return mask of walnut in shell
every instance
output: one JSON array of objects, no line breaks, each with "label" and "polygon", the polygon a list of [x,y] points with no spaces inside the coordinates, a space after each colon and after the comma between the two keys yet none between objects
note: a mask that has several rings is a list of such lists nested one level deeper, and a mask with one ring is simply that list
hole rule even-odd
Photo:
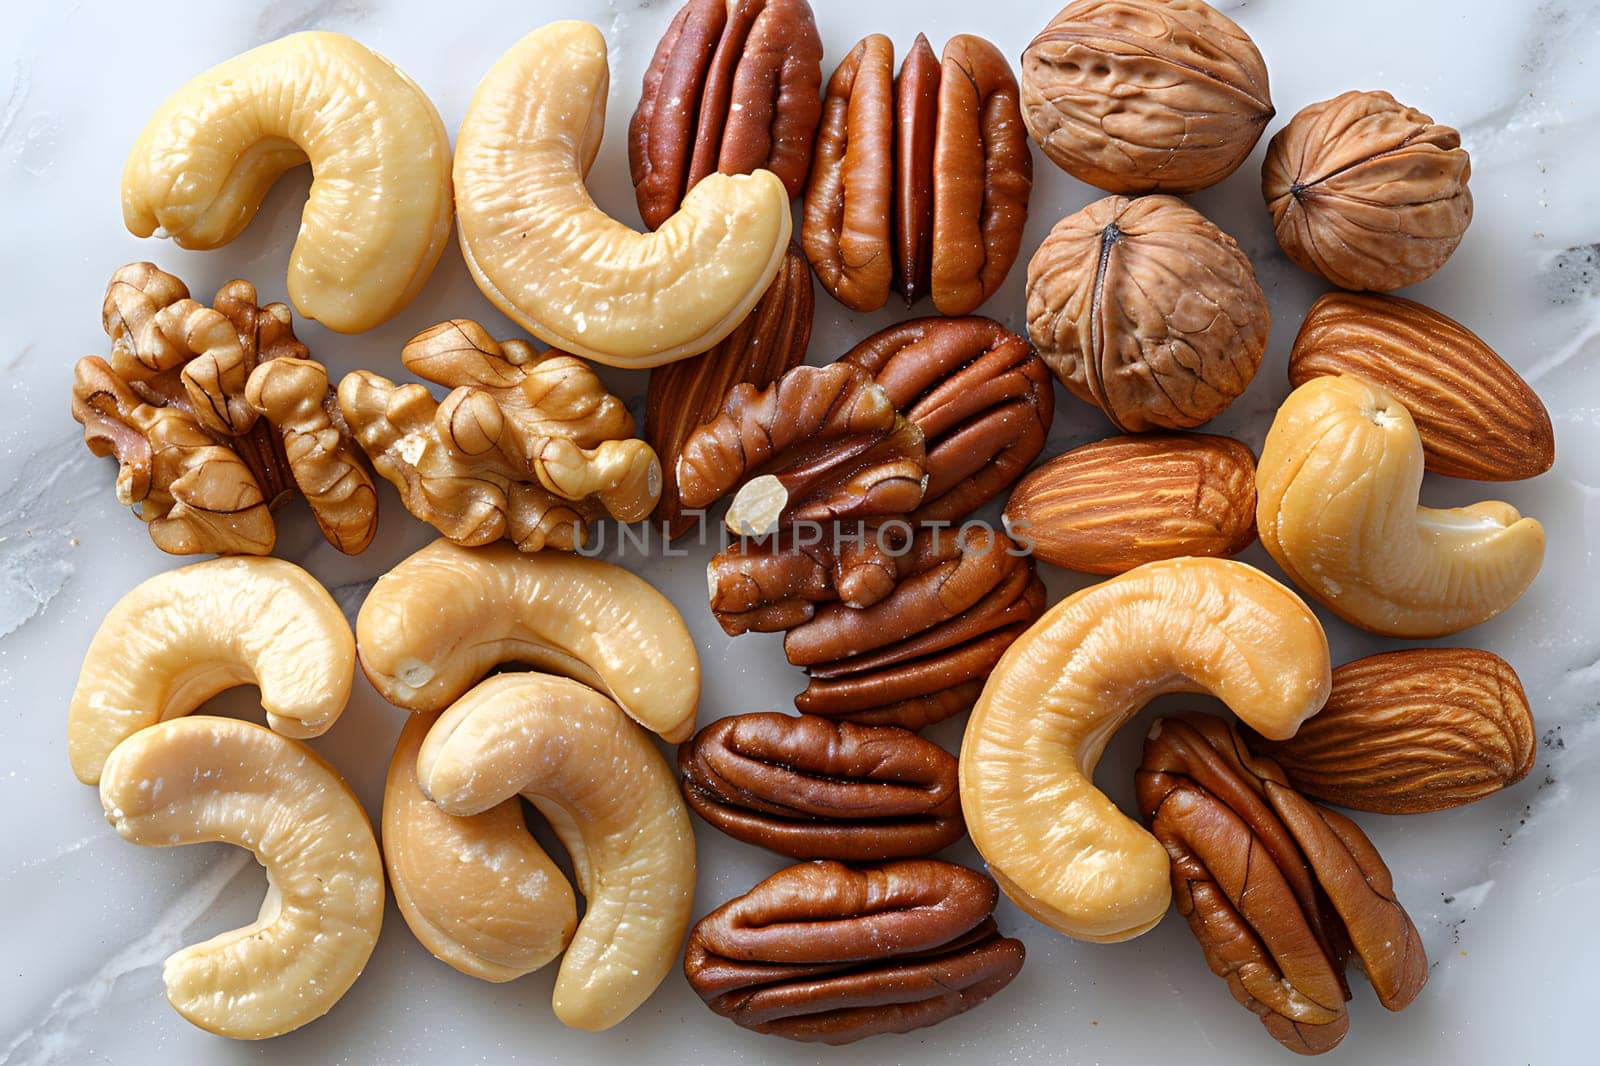
[{"label": "walnut in shell", "polygon": [[1297,265],[1349,290],[1391,290],[1419,282],[1434,274],[1453,253],[1471,221],[1470,160],[1457,131],[1381,92],[1349,92],[1303,109],[1269,143],[1261,184],[1281,247]]},{"label": "walnut in shell", "polygon": [[1059,12],[1023,53],[1021,90],[1026,127],[1045,154],[1075,178],[1111,192],[1194,192],[1224,179],[1245,160],[1273,115],[1265,63],[1250,37],[1230,19],[1200,0],[1079,0]]},{"label": "walnut in shell", "polygon": [[1250,262],[1234,240],[1175,196],[1106,197],[1059,221],[1030,261],[1027,282],[1028,331],[1038,351],[1068,390],[1099,409],[1122,432],[1192,428],[1220,413],[1249,386],[1265,350],[1270,322],[1269,308]]}]

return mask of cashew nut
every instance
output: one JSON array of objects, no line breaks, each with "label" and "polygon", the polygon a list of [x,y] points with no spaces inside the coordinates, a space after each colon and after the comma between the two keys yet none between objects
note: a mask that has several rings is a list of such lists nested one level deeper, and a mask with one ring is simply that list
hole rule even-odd
[{"label": "cashew nut", "polygon": [[268,889],[256,922],[179,950],[165,960],[163,975],[169,1002],[187,1021],[216,1034],[239,1039],[259,1039],[287,1033],[325,1014],[353,984],[373,951],[382,923],[384,895],[382,862],[364,809],[339,774],[303,744],[247,722],[195,715],[146,728],[119,745],[106,762],[99,790],[108,821],[128,841],[153,847],[219,841],[249,848],[266,868]]},{"label": "cashew nut", "polygon": [[520,801],[514,797],[471,816],[457,817],[445,813],[424,794],[417,780],[417,755],[438,713],[414,714],[401,732],[388,772],[382,811],[382,847],[392,889],[403,918],[425,948],[458,971],[488,981],[505,982],[541,968],[567,948],[577,922],[575,897],[565,877],[526,831]]},{"label": "cashew nut", "polygon": [[699,694],[699,662],[693,641],[673,604],[641,578],[615,565],[562,552],[523,553],[504,543],[466,549],[442,538],[407,558],[377,582],[362,606],[356,624],[360,663],[369,680],[390,703],[414,711],[441,711],[499,663],[520,662],[579,680],[611,697],[636,721],[675,744],[692,735]]},{"label": "cashew nut", "polygon": [[781,180],[768,170],[737,176],[710,174],[690,191],[678,211],[652,233],[639,233],[610,217],[594,203],[583,183],[602,138],[609,74],[604,37],[592,24],[563,20],[529,33],[500,58],[479,83],[458,134],[454,174],[461,246],[467,264],[484,295],[512,320],[556,348],[613,366],[648,367],[689,357],[711,348],[742,322],[777,275],[791,235],[790,200]]},{"label": "cashew nut", "polygon": [[452,212],[449,139],[437,111],[419,87],[388,60],[336,32],[300,32],[252,49],[197,76],[164,103],[147,124],[130,153],[122,178],[123,218],[135,236],[168,236],[187,249],[212,249],[232,241],[253,218],[269,188],[284,171],[310,161],[314,177],[289,262],[287,288],[299,312],[343,333],[361,332],[386,320],[412,300],[430,275],[448,239]]},{"label": "cashew nut", "polygon": [[490,677],[460,699],[431,728],[416,761],[421,788],[449,815],[476,815],[522,793],[544,814],[571,857],[578,885],[588,905],[562,961],[553,996],[554,1012],[565,1025],[588,1030],[606,1029],[622,1020],[648,998],[675,963],[691,916],[696,870],[694,834],[672,771],[646,733],[634,726],[613,702],[579,683],[533,672]]},{"label": "cashew nut", "polygon": [[345,616],[323,586],[298,566],[275,558],[229,557],[193,564],[147,579],[123,597],[105,617],[90,644],[68,710],[68,753],[74,773],[87,785],[98,782],[107,757],[120,742],[146,726],[190,713],[217,693],[238,685],[257,684],[268,724],[279,734],[296,737],[319,736],[334,724],[347,702],[354,676],[355,643]]},{"label": "cashew nut", "polygon": [[1281,405],[1266,440],[1257,471],[1257,520],[1262,544],[1297,585],[1351,623],[1388,636],[1423,638],[1449,635],[1493,617],[1515,603],[1537,575],[1543,560],[1544,533],[1540,524],[1504,502],[1488,501],[1450,510],[1418,506],[1424,459],[1420,436],[1406,407],[1382,388],[1351,376],[1317,378],[1297,388]]},{"label": "cashew nut", "polygon": [[1056,605],[1012,644],[993,671],[969,719],[960,754],[960,799],[971,836],[998,883],[1023,910],[1063,933],[1084,940],[1107,942],[1133,938],[1158,924],[1170,902],[1169,859],[1161,844],[1094,787],[1090,777],[1111,735],[1153,697],[1170,692],[1212,692],[1264,737],[1287,738],[1325,703],[1331,684],[1328,646],[1322,628],[1310,611],[1291,591],[1244,563],[1208,558],[1183,558],[1150,563],[1074,594]]}]

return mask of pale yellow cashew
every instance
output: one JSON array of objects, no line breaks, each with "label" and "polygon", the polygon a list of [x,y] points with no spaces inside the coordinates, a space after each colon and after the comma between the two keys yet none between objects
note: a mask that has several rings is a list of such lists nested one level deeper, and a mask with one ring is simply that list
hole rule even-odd
[{"label": "pale yellow cashew", "polygon": [[430,275],[448,239],[452,212],[449,139],[438,113],[421,89],[391,62],[344,35],[303,31],[252,49],[195,77],[159,108],[136,141],[122,175],[124,223],[135,236],[169,236],[184,248],[212,249],[232,241],[253,218],[270,186],[287,169],[310,162],[314,178],[289,263],[287,289],[299,312],[341,332],[360,332],[387,320],[415,296]]},{"label": "pale yellow cashew", "polygon": [[577,923],[575,896],[562,873],[527,832],[519,799],[514,797],[474,815],[458,817],[445,813],[424,794],[417,780],[417,754],[438,713],[414,714],[402,731],[389,768],[382,812],[382,847],[392,889],[404,920],[425,948],[458,971],[487,981],[506,982],[542,967],[565,950]]},{"label": "pale yellow cashew", "polygon": [[424,740],[416,765],[422,789],[448,814],[475,815],[522,793],[541,811],[569,853],[587,907],[564,957],[552,996],[555,1014],[565,1025],[595,1031],[615,1025],[644,1002],[676,964],[692,911],[696,866],[693,831],[673,772],[650,739],[613,702],[577,682],[540,674],[503,674],[482,682],[443,714]]},{"label": "pale yellow cashew", "polygon": [[120,744],[107,761],[99,790],[108,821],[124,839],[150,847],[221,841],[250,849],[266,869],[268,889],[256,922],[178,951],[166,959],[162,973],[170,1003],[186,1020],[212,1033],[239,1039],[260,1039],[287,1033],[324,1015],[355,982],[375,947],[383,916],[384,888],[382,863],[367,815],[342,778],[305,745],[241,720],[195,716],[151,726]]},{"label": "pale yellow cashew", "polygon": [[1387,391],[1352,376],[1314,378],[1294,391],[1282,404],[1268,434],[1257,470],[1257,520],[1262,544],[1296,584],[1351,623],[1384,635],[1415,638],[1445,636],[1492,618],[1513,604],[1530,585],[1541,567],[1544,550],[1543,526],[1506,503],[1490,501],[1450,510],[1418,506],[1424,461],[1420,438],[1408,410]]},{"label": "pale yellow cashew", "polygon": [[616,367],[649,367],[702,353],[744,320],[775,277],[791,235],[789,198],[780,179],[767,170],[740,176],[711,174],[690,191],[679,211],[652,233],[639,233],[610,217],[594,203],[583,183],[603,136],[609,75],[604,37],[584,21],[554,22],[521,38],[485,75],[471,101],[457,138],[454,175],[462,252],[479,288],[509,318],[556,348]]},{"label": "pale yellow cashew", "polygon": [[442,538],[407,558],[377,582],[360,609],[356,626],[360,663],[369,680],[390,703],[414,711],[442,710],[497,665],[514,661],[577,679],[611,697],[636,721],[675,744],[693,733],[699,693],[699,664],[694,642],[673,604],[644,580],[617,566],[559,551],[524,553],[505,543],[467,549]]},{"label": "pale yellow cashew", "polygon": [[1175,692],[1211,692],[1265,737],[1285,739],[1325,703],[1331,684],[1328,646],[1322,628],[1303,602],[1285,587],[1242,562],[1205,558],[1184,558],[1147,564],[1060,601],[1013,643],[994,669],[969,719],[960,755],[960,794],[970,835],[998,883],[1023,910],[1061,932],[1089,941],[1119,941],[1137,936],[1160,922],[1170,902],[1169,859],[1162,845],[1093,786],[1091,775],[1111,735],[1155,696]]},{"label": "pale yellow cashew", "polygon": [[74,773],[86,784],[97,783],[107,756],[123,739],[154,723],[188,714],[216,694],[237,685],[257,684],[269,726],[280,734],[296,737],[318,736],[332,726],[346,706],[354,676],[355,644],[349,624],[331,596],[310,574],[289,562],[267,557],[227,557],[190,565],[149,578],[120,599],[100,625],[85,656],[68,714],[68,753]]}]

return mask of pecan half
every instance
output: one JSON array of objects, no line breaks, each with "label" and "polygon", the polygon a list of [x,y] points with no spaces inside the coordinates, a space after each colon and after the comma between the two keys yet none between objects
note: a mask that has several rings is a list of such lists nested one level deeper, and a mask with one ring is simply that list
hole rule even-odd
[{"label": "pecan half", "polygon": [[850,364],[836,363],[825,367],[797,366],[764,391],[742,384],[728,393],[721,416],[694,429],[676,462],[680,498],[686,507],[703,507],[741,485],[725,519],[729,529],[742,535],[765,535],[793,522],[877,518],[905,514],[921,504],[926,477],[922,432],[898,414],[888,395],[866,372]]},{"label": "pecan half", "polygon": [[745,1028],[797,1040],[841,1044],[878,1034],[910,1032],[971,1009],[1003,988],[1019,972],[1025,955],[1022,942],[1000,936],[991,915],[999,892],[989,876],[951,864],[921,858],[857,870],[828,860],[785,868],[705,917],[690,931],[684,969],[692,987],[713,1010]]},{"label": "pecan half", "polygon": [[868,370],[908,419],[917,424],[924,434],[929,478],[922,505],[907,518],[910,522],[957,521],[1005,490],[1041,452],[1055,411],[1051,372],[1026,339],[990,319],[975,316],[955,318],[924,317],[887,328],[863,341],[840,359]]},{"label": "pecan half", "polygon": [[788,370],[803,362],[809,342],[814,308],[810,271],[797,245],[791,245],[777,277],[750,315],[729,336],[702,355],[651,369],[647,393],[644,436],[659,456],[664,477],[661,499],[652,517],[672,540],[693,528],[695,516],[685,515],[677,480],[677,462],[685,442],[696,427],[716,416],[730,390],[743,383],[762,390]]},{"label": "pecan half", "polygon": [[829,858],[862,863],[927,855],[956,841],[964,834],[957,787],[957,762],[944,748],[897,727],[857,725],[814,717],[754,712],[725,718],[708,726],[677,751],[687,804],[701,817],[732,837],[798,859]]},{"label": "pecan half", "polygon": [[892,285],[911,303],[929,292],[939,313],[959,316],[973,311],[998,288],[1018,255],[1032,181],[1031,157],[1020,109],[1018,84],[1002,53],[986,39],[960,34],[947,42],[942,58],[936,61],[925,37],[919,34],[897,77],[893,73],[893,46],[887,37],[872,34],[857,44],[830,77],[802,225],[802,245],[825,288],[847,307],[865,312],[883,306]]},{"label": "pecan half", "polygon": [[677,210],[687,192],[710,173],[743,174],[765,168],[779,176],[792,197],[799,195],[809,170],[820,109],[822,47],[811,6],[804,0],[689,0],[673,19],[645,73],[641,97],[629,127],[629,160],[641,217],[653,230]]},{"label": "pecan half", "polygon": [[1273,761],[1251,755],[1234,729],[1213,715],[1187,715],[1158,721],[1147,739],[1136,790],[1145,820],[1170,853],[1175,902],[1200,941],[1213,972],[1225,978],[1235,999],[1258,1015],[1271,1035],[1293,1051],[1315,1055],[1338,1045],[1348,1029],[1346,965],[1351,953],[1359,958],[1382,1003],[1392,1011],[1408,1006],[1427,980],[1427,963],[1419,933],[1395,897],[1390,871],[1356,824],[1299,796]]}]

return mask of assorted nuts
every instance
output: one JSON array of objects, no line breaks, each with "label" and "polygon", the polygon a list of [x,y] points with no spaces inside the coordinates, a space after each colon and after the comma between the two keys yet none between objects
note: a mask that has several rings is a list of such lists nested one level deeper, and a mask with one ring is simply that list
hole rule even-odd
[{"label": "assorted nuts", "polygon": [[1282,249],[1296,264],[1346,289],[1390,290],[1417,283],[1433,275],[1454,252],[1471,220],[1470,160],[1457,131],[1381,92],[1347,92],[1333,99],[1305,107],[1270,141],[1262,176],[1262,189]]},{"label": "assorted nuts", "polygon": [[[338,33],[294,33],[206,71],[164,103],[137,140],[122,177],[128,229],[212,249],[240,234],[281,172],[309,161],[314,177],[289,267],[288,294],[302,313],[344,333],[376,327],[409,303],[432,272],[457,214],[463,258],[484,296],[551,350],[451,318],[410,339],[401,363],[448,395],[355,369],[337,387],[295,336],[290,310],[236,279],[205,305],[150,262],[119,268],[101,309],[111,354],[77,362],[71,408],[91,451],[118,459],[117,491],[165,552],[234,554],[151,577],[112,607],[91,642],[68,710],[68,758],[123,838],[153,846],[220,840],[252,849],[270,884],[257,923],[174,953],[163,969],[169,1002],[194,1025],[235,1039],[271,1038],[321,1017],[352,985],[376,946],[388,873],[403,919],[426,950],[465,975],[504,983],[562,957],[552,1007],[569,1027],[604,1030],[638,1010],[677,962],[710,1009],[755,1032],[833,1044],[929,1026],[984,1002],[1017,976],[1025,953],[994,921],[999,892],[1060,933],[1102,943],[1140,936],[1175,903],[1233,996],[1291,1051],[1321,1054],[1346,1037],[1353,960],[1391,1011],[1412,1003],[1429,976],[1421,938],[1368,836],[1321,802],[1388,815],[1446,810],[1497,793],[1530,773],[1537,736],[1526,693],[1511,665],[1489,651],[1413,647],[1330,667],[1325,631],[1295,593],[1232,557],[1256,538],[1296,584],[1351,624],[1391,637],[1441,637],[1494,617],[1521,597],[1542,565],[1544,530],[1504,502],[1441,510],[1417,505],[1424,471],[1497,482],[1535,477],[1554,465],[1553,424],[1534,390],[1478,336],[1435,310],[1379,292],[1329,292],[1307,314],[1288,361],[1291,384],[1259,455],[1230,437],[1165,432],[1097,440],[1036,466],[1055,417],[1051,374],[1125,434],[1198,427],[1244,393],[1264,356],[1271,315],[1249,259],[1234,240],[1174,195],[1108,196],[1059,221],[1028,263],[1026,338],[972,312],[999,288],[1019,252],[1032,181],[1028,133],[1069,174],[1113,193],[1192,193],[1234,172],[1274,115],[1264,60],[1245,31],[1200,0],[1075,0],[1023,52],[1020,83],[992,43],[958,34],[939,57],[920,33],[898,69],[887,36],[862,39],[822,85],[823,42],[807,0],[687,0],[654,52],[628,132],[628,156],[644,234],[606,215],[584,187],[602,137],[609,80],[605,41],[593,25],[558,21],[526,35],[488,71],[467,109],[454,156],[434,105],[390,62]],[[1294,262],[1347,289],[1394,290],[1437,272],[1471,223],[1470,163],[1457,132],[1379,92],[1350,92],[1302,110],[1270,143],[1261,181],[1280,245]],[[595,522],[656,520],[671,539],[726,495],[730,542],[707,567],[710,611],[727,633],[782,632],[785,657],[808,674],[794,714],[736,713],[695,732],[701,680],[696,645],[673,604],[640,576],[579,554]],[[356,554],[374,539],[377,493],[368,462],[441,537],[376,580],[352,628],[326,588],[274,550],[273,508],[299,492],[332,546]],[[381,855],[366,813],[341,776],[298,740],[328,731],[346,707],[357,662],[383,699],[410,712],[387,769]],[[1145,831],[1092,784],[1110,737],[1157,694],[1212,693],[1242,724],[1195,713],[1156,721],[1135,779]],[[691,810],[726,835],[801,861],[691,924],[697,873]],[[826,366],[804,365],[814,313],[810,271],[851,310],[929,295],[939,315],[890,325]],[[650,375],[644,439],[584,358]],[[190,713],[219,691],[254,683],[270,728]],[[1047,605],[1035,559],[1111,579]],[[527,830],[521,799],[540,810],[571,857],[577,892]],[[971,709],[958,757],[913,732]],[[926,858],[969,833],[990,874]],[[969,517],[1011,489],[1002,534]],[[798,245],[789,200],[806,190]],[[675,774],[654,740],[680,744]]]},{"label": "assorted nuts", "polygon": [[713,1010],[745,1028],[801,1041],[842,1044],[878,1034],[910,1032],[971,1009],[1004,988],[1020,969],[1025,954],[1022,942],[999,935],[992,916],[998,893],[992,879],[960,866],[917,858],[861,869],[826,860],[787,867],[703,918],[691,932],[683,968],[691,985]]},{"label": "assorted nuts", "polygon": [[884,306],[892,286],[911,304],[928,293],[941,315],[969,315],[999,288],[1019,252],[1032,182],[1032,164],[1020,113],[1018,84],[1003,54],[989,41],[966,33],[949,39],[940,59],[920,33],[896,76],[892,41],[876,33],[860,41],[829,78],[804,212],[801,243],[824,288],[845,306],[863,312]]},{"label": "assorted nuts", "polygon": [[1515,603],[1537,575],[1544,557],[1543,527],[1504,502],[1487,501],[1455,509],[1427,508],[1417,503],[1423,472],[1423,448],[1407,407],[1382,388],[1352,376],[1317,377],[1296,389],[1281,405],[1264,445],[1257,471],[1258,529],[1263,546],[1298,586],[1353,624],[1383,635],[1422,638],[1448,635],[1490,619]]},{"label": "assorted nuts", "polygon": [[1030,338],[1063,385],[1076,396],[1101,410],[1120,432],[1137,432],[1154,428],[1188,429],[1219,414],[1249,386],[1265,351],[1270,321],[1268,305],[1249,260],[1233,239],[1184,202],[1172,196],[1112,197],[1095,202],[1058,223],[1028,263],[1027,319]]},{"label": "assorted nuts", "polygon": [[452,220],[451,150],[440,114],[419,87],[390,61],[337,32],[301,32],[252,49],[197,76],[166,101],[151,118],[131,150],[122,177],[123,222],[136,237],[167,236],[186,249],[215,249],[233,240],[250,223],[271,185],[287,170],[309,162],[314,176],[288,267],[287,289],[300,313],[342,333],[362,332],[383,323],[411,302],[428,279],[448,240]]},{"label": "assorted nuts", "polygon": [[702,353],[721,340],[749,315],[780,269],[792,229],[788,192],[771,170],[744,175],[710,174],[685,194],[681,207],[651,234],[640,234],[605,214],[589,196],[583,180],[600,146],[609,76],[604,37],[588,22],[554,22],[528,34],[498,60],[479,84],[457,135],[454,173],[459,236],[464,259],[483,294],[513,321],[553,347],[608,365],[643,369]]}]

